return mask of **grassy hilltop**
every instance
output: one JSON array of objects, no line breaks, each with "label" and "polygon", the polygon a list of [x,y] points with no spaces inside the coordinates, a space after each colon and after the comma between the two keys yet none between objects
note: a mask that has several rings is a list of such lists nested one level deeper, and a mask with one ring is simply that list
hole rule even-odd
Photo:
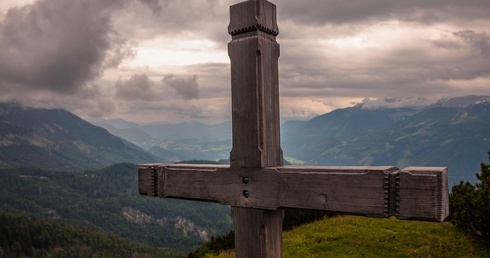
[{"label": "grassy hilltop", "polygon": [[[451,223],[435,223],[412,221],[400,221],[393,218],[385,219],[344,216],[338,216],[307,224],[290,231],[283,233],[283,257],[299,257],[303,258],[324,257],[459,257],[490,257],[490,247],[478,241],[459,231]],[[215,256],[209,255],[205,257],[234,257],[233,251],[228,251]]]}]

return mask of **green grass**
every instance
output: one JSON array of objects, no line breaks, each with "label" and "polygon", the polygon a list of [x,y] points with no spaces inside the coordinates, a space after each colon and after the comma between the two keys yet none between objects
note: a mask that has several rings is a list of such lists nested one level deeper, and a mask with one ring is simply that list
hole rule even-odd
[{"label": "green grass", "polygon": [[[490,247],[469,237],[458,230],[451,223],[435,223],[411,221],[400,221],[393,218],[383,219],[346,216],[340,216],[332,218],[327,218],[317,222],[301,226],[291,231],[283,232],[283,257],[299,257],[303,258],[324,257],[459,257],[490,257]],[[206,256],[209,257],[235,257],[231,251],[217,256]]]}]

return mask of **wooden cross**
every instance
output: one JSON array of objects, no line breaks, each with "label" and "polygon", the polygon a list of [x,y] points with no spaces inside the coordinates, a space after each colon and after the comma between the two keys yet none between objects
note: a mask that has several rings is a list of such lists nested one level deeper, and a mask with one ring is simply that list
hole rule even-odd
[{"label": "wooden cross", "polygon": [[279,32],[276,21],[276,5],[262,0],[240,2],[230,7],[231,18],[228,30],[233,39],[228,45],[231,68],[233,146],[230,155],[230,165],[147,164],[139,165],[139,194],[164,198],[177,198],[217,202],[232,206],[232,214],[235,230],[235,251],[237,257],[281,257],[283,208],[295,208],[328,211],[343,214],[353,214],[376,217],[385,217],[395,216],[399,219],[410,219],[434,221],[443,221],[448,215],[448,201],[447,168],[433,167],[409,167],[401,170],[392,166],[366,167],[313,167],[283,166],[283,157],[280,145],[280,133],[278,75],[278,60],[280,52],[276,37]]}]

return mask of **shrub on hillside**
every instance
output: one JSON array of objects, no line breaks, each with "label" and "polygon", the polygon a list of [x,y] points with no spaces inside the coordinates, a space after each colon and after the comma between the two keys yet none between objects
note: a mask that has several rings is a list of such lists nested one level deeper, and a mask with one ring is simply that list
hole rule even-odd
[{"label": "shrub on hillside", "polygon": [[[457,185],[453,186],[451,195],[450,196],[450,205],[451,221],[455,226],[468,232],[483,240],[490,241],[490,164],[481,163],[481,171],[475,175],[479,181],[473,185],[468,182],[461,182]],[[490,161],[490,151],[489,154],[488,152]]]}]

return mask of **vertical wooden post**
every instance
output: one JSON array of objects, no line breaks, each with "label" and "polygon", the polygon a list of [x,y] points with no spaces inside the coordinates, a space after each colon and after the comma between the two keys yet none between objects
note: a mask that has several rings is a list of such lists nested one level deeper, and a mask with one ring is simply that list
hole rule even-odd
[{"label": "vertical wooden post", "polygon": [[267,258],[277,258],[282,257],[282,223],[284,214],[282,209],[280,210],[265,210],[246,208],[232,207],[232,216],[234,224],[235,234],[235,253],[238,258],[254,257]]},{"label": "vertical wooden post", "polygon": [[228,51],[231,62],[232,119],[233,131],[233,146],[230,158],[231,166],[240,167],[262,167],[282,165],[283,161],[280,139],[278,61],[280,50],[275,38],[278,33],[276,22],[275,5],[266,1],[258,1],[262,7],[254,1],[246,1],[230,7],[231,18],[228,32],[232,35],[232,40],[228,45]]},{"label": "vertical wooden post", "polygon": [[[230,155],[230,167],[258,167],[279,166],[283,165],[283,157],[280,145],[280,128],[278,74],[278,60],[280,53],[279,44],[275,41],[278,30],[276,20],[276,7],[272,3],[262,0],[256,0],[239,3],[230,7],[230,19],[229,32],[232,36],[232,41],[227,45],[231,64],[233,146]],[[232,207],[232,216],[235,227],[235,249],[237,257],[282,257],[282,230],[283,210],[261,210],[236,207]]]}]

